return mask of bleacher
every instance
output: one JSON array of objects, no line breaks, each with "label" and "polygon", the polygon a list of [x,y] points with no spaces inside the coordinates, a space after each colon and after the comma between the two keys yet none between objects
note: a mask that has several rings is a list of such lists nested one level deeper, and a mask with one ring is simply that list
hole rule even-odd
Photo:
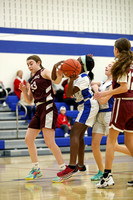
[{"label": "bleacher", "polygon": [[[9,109],[4,112],[4,110],[0,110],[0,155],[5,156],[12,156],[29,155],[27,147],[24,140],[25,135],[28,125],[26,118],[27,117],[24,118],[20,117],[18,122],[19,128],[18,132],[17,133],[16,126],[16,106],[19,100],[17,96],[13,95],[11,96],[9,95],[6,100],[7,105],[8,103]],[[60,129],[61,128],[56,128],[55,133],[55,140],[58,146],[62,148],[61,151],[64,152],[69,152],[70,150],[70,137],[66,138],[64,136],[64,130]],[[42,155],[43,154],[51,154],[44,142],[43,135],[41,131],[35,142],[38,149],[38,154]],[[69,106],[64,102],[55,102],[56,105],[59,112],[61,106],[65,106],[66,108],[66,116],[71,117],[72,117],[73,121],[74,122],[78,114],[78,111],[76,110],[71,111]],[[92,130],[92,128],[88,128],[87,133],[88,134],[84,139],[86,147],[86,151],[91,151]],[[102,139],[101,144],[101,150],[105,150],[106,141],[107,137],[105,135]],[[120,134],[118,138],[118,142],[123,144],[124,142],[124,135]],[[24,111],[20,111],[20,108],[19,110],[19,115],[22,115]]]}]

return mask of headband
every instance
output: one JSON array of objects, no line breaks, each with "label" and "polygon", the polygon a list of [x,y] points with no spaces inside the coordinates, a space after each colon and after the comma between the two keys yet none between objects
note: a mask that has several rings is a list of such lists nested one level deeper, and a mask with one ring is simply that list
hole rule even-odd
[{"label": "headband", "polygon": [[84,56],[81,56],[81,60],[84,65],[84,70],[87,71],[86,60],[86,55],[82,55]]}]

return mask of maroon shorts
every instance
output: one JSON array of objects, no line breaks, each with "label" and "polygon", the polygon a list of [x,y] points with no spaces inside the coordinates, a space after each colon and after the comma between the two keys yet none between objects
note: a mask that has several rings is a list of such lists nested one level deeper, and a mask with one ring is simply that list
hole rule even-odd
[{"label": "maroon shorts", "polygon": [[121,132],[125,131],[132,132],[133,132],[133,100],[125,100],[124,98],[124,100],[120,98],[116,98],[114,101],[112,112],[111,119],[109,127],[112,128],[113,128]]},{"label": "maroon shorts", "polygon": [[37,108],[36,112],[31,121],[29,125],[29,128],[38,129],[47,128],[54,129],[55,131],[57,119],[58,115],[58,111],[56,106],[54,102],[53,101],[49,101],[49,102],[44,103],[37,106]]}]

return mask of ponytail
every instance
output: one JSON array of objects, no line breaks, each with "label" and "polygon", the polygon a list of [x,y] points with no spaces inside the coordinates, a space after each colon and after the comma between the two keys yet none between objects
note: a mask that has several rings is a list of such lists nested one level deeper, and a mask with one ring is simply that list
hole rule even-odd
[{"label": "ponytail", "polygon": [[131,49],[131,45],[130,41],[125,38],[121,38],[117,40],[116,40],[115,44],[115,48],[117,48],[119,52],[118,58],[116,62],[113,65],[111,69],[112,76],[114,81],[117,81],[118,77],[122,77],[122,75],[127,74],[129,70],[131,64],[133,60],[133,52],[129,49]]},{"label": "ponytail", "polygon": [[94,76],[93,72],[89,71],[88,76],[92,82],[93,78],[94,80]]}]

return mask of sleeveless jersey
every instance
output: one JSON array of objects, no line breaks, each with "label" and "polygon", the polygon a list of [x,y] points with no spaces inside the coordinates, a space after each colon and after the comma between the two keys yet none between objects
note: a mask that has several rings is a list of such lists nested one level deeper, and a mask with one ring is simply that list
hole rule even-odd
[{"label": "sleeveless jersey", "polygon": [[[112,96],[105,104],[101,105],[99,105],[99,112],[107,112],[112,111],[112,110],[114,99]],[[105,82],[103,81],[102,80],[101,85],[99,89],[99,91],[106,91],[110,89],[108,88],[112,85],[112,81]]]},{"label": "sleeveless jersey", "polygon": [[42,70],[45,70],[43,69],[39,69],[41,70],[38,70],[34,76],[33,76],[31,81],[30,84],[30,88],[34,98],[34,102],[36,103],[41,102],[47,102],[51,100],[54,100],[53,90],[52,88],[52,84],[51,80],[46,79],[41,76],[41,74]]},{"label": "sleeveless jersey", "polygon": [[75,86],[79,88],[81,90],[74,94],[75,99],[78,104],[78,110],[79,112],[77,117],[75,121],[76,122],[84,124],[88,126],[88,127],[92,127],[94,123],[95,119],[99,109],[99,106],[97,100],[93,99],[93,92],[91,91],[90,82],[91,82],[86,72],[80,74],[76,80],[74,81],[73,86]]},{"label": "sleeveless jersey", "polygon": [[128,99],[130,100],[131,99],[132,101],[133,97],[133,65],[131,65],[131,68],[130,66],[128,74],[124,75],[120,78],[118,78],[117,82],[113,81],[113,89],[117,88],[121,85],[118,83],[123,82],[127,82],[128,84],[128,91],[124,93],[119,94],[112,96],[115,98],[123,98],[128,100]]}]

